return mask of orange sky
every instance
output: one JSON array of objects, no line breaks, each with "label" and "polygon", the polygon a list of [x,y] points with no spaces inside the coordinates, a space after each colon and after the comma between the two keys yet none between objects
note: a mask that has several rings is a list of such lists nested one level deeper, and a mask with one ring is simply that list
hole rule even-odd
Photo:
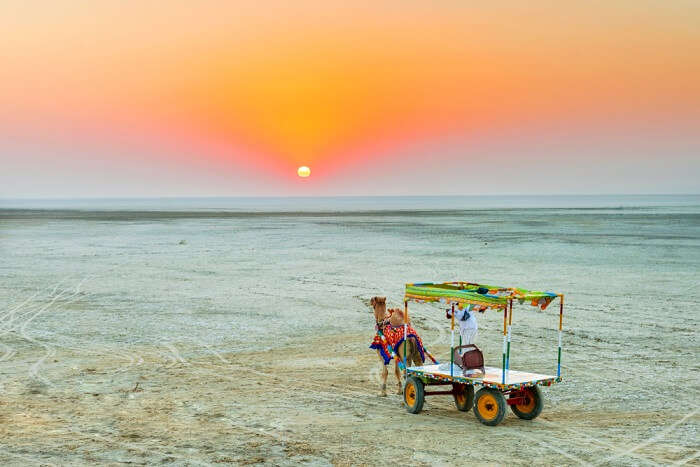
[{"label": "orange sky", "polygon": [[[138,170],[139,161],[171,170],[229,172],[234,180],[241,172],[292,190],[297,165],[311,165],[315,177],[336,183],[371,160],[402,161],[408,149],[414,161],[428,156],[449,163],[479,157],[469,149],[516,130],[530,142],[553,125],[574,133],[590,132],[601,140],[682,138],[689,144],[677,157],[686,162],[695,149],[700,100],[700,8],[696,2],[506,2],[499,8],[456,3],[356,2],[349,6],[330,2],[255,2],[85,2],[71,1],[39,2],[10,0],[0,5],[1,51],[4,66],[0,70],[0,144],[22,148],[62,148],[60,157],[82,161],[96,150],[110,167],[124,164]],[[457,156],[427,155],[415,149],[426,145],[458,147]],[[518,150],[507,156],[518,163]]]}]

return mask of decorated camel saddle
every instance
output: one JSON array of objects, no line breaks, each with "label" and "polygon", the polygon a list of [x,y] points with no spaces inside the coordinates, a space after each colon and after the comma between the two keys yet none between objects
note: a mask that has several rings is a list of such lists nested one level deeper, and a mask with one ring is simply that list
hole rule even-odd
[{"label": "decorated camel saddle", "polygon": [[[403,343],[405,339],[404,331],[403,317],[399,309],[388,309],[388,318],[381,322],[377,323],[377,328],[378,332],[370,345],[370,348],[379,350],[385,364],[389,364],[392,359],[392,353],[389,348],[389,346],[396,351]],[[414,328],[409,323],[406,327],[406,331],[409,337],[415,338],[422,361],[425,361],[425,350],[421,339]],[[385,338],[381,339],[380,332]]]}]

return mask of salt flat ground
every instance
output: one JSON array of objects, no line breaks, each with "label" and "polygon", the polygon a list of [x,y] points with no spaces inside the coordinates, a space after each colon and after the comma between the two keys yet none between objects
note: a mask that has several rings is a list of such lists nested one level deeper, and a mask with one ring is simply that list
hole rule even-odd
[{"label": "salt flat ground", "polygon": [[[388,209],[380,213],[346,207],[340,212],[292,212],[213,210],[0,210],[0,465],[239,464],[527,464],[662,465],[700,463],[697,321],[700,317],[700,201],[690,198],[657,203],[558,207],[472,209],[468,207],[444,211]],[[378,397],[379,358],[367,348],[373,332],[368,300],[372,295],[386,295],[391,304],[400,305],[405,281],[473,280],[566,293],[563,383],[545,389],[545,409],[537,421],[522,421],[511,414],[495,429],[478,424],[473,414],[456,411],[450,397],[429,397],[421,415],[407,414],[398,395]],[[515,307],[512,368],[547,373],[556,371],[556,308],[542,312],[525,305]],[[440,359],[449,355],[448,323],[438,306],[411,305],[412,317],[428,348]],[[480,317],[478,341],[491,365],[500,364],[501,314],[489,311]]]}]

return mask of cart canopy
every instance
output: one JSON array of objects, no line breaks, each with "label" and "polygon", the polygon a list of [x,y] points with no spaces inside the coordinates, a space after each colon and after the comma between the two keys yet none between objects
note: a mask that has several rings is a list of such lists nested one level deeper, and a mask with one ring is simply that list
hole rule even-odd
[{"label": "cart canopy", "polygon": [[537,306],[543,310],[560,294],[550,292],[532,291],[520,288],[502,287],[488,285],[469,282],[448,282],[446,283],[412,283],[406,284],[405,301],[411,300],[419,302],[438,302],[450,305],[454,305],[461,309],[468,305],[473,305],[484,308],[505,309],[511,299],[520,303],[528,303],[533,306]]}]

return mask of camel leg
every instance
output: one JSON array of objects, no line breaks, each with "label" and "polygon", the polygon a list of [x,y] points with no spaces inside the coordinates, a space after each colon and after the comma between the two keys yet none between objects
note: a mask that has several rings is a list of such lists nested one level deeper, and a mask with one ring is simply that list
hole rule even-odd
[{"label": "camel leg", "polygon": [[395,373],[397,380],[397,394],[401,395],[402,393],[403,395],[402,376],[398,366],[398,362],[395,365]]},{"label": "camel leg", "polygon": [[410,345],[409,357],[412,361],[414,366],[420,366],[424,364],[421,360],[417,339],[413,338],[412,337]]},{"label": "camel leg", "polygon": [[[402,377],[398,364],[398,359],[395,363],[395,373],[397,380],[397,394],[401,395],[403,392],[402,381]],[[398,358],[401,358],[403,362],[403,355],[402,357],[400,350],[402,349],[399,349],[399,354]],[[405,354],[406,349],[406,345],[404,341],[403,350]]]},{"label": "camel leg", "polygon": [[380,396],[383,397],[387,396],[386,387],[388,375],[388,369],[386,364],[384,364],[384,359],[379,351],[377,351],[379,357],[382,364],[382,372],[381,377],[382,379],[380,391]]}]

